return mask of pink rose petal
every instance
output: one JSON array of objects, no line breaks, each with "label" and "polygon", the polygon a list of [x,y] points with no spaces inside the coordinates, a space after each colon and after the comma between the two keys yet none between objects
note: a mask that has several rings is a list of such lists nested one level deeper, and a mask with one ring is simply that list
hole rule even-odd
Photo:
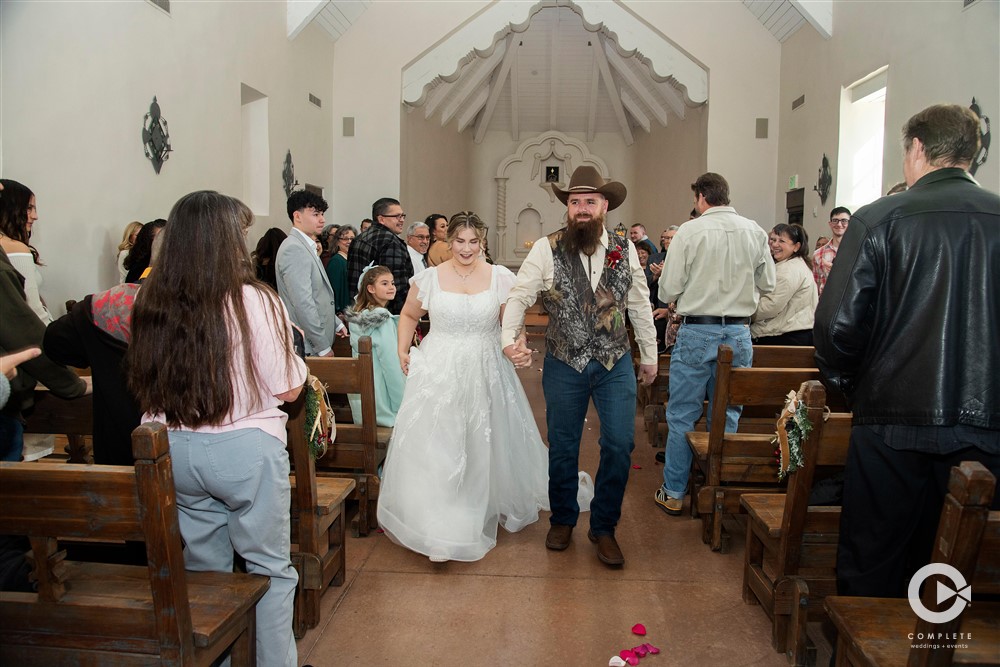
[{"label": "pink rose petal", "polygon": [[633,633],[640,636],[644,636],[646,633],[646,629],[644,625],[640,623],[636,623],[631,629]]},{"label": "pink rose petal", "polygon": [[641,658],[646,656],[648,654],[648,650],[645,645],[641,645],[633,648],[632,650],[635,654]]},{"label": "pink rose petal", "polygon": [[619,652],[619,656],[626,661],[628,665],[634,666],[639,664],[639,658],[631,650],[625,649]]},{"label": "pink rose petal", "polygon": [[660,649],[652,645],[652,644],[647,643],[643,645],[647,650],[648,650],[649,654],[656,654],[660,653]]},{"label": "pink rose petal", "polygon": [[609,667],[625,667],[627,663],[619,656],[613,656],[609,661]]},{"label": "pink rose petal", "polygon": [[641,469],[641,465],[635,464],[633,464],[632,467],[634,469]]}]

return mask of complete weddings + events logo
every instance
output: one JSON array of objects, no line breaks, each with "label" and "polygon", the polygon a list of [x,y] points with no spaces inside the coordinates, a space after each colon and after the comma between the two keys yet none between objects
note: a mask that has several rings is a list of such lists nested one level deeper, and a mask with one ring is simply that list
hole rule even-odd
[{"label": "complete weddings + events logo", "polygon": [[[936,624],[947,623],[957,618],[971,602],[971,587],[959,570],[947,564],[941,563],[930,563],[919,569],[910,580],[907,593],[909,604],[916,615],[926,622]],[[925,580],[936,575],[942,577],[950,581],[950,586],[937,579],[935,588],[936,605],[940,606],[954,597],[953,603],[947,608],[940,611],[934,611],[926,607],[921,598],[920,589]],[[920,633],[909,633],[908,639],[920,642],[929,641],[933,642],[942,641],[952,642],[958,640],[972,640],[971,633]],[[954,644],[955,649],[965,645]],[[937,644],[930,648],[938,648]]]}]

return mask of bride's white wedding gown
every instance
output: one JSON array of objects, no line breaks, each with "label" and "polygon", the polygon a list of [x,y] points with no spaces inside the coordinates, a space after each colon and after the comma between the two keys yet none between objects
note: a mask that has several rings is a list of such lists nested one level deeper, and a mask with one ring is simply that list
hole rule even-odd
[{"label": "bride's white wedding gown", "polygon": [[496,545],[497,524],[512,532],[538,520],[539,510],[548,510],[548,455],[537,428],[530,405],[512,364],[503,356],[500,344],[499,312],[516,277],[505,267],[494,265],[490,289],[473,295],[445,292],[440,287],[437,267],[421,272],[412,281],[424,308],[430,312],[431,329],[418,348],[411,349],[410,369],[384,467],[378,506],[378,522],[392,541],[435,560],[476,561]]}]

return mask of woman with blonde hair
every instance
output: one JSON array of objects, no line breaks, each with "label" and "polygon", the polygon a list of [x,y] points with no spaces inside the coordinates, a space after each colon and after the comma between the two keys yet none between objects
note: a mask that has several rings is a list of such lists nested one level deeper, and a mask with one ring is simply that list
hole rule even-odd
[{"label": "woman with blonde hair", "polygon": [[125,226],[121,243],[117,247],[118,252],[116,259],[120,283],[124,283],[128,270],[124,265],[125,260],[135,243],[137,234],[142,229],[143,225],[140,221],[132,221]]},{"label": "woman with blonde hair", "polygon": [[[401,369],[408,376],[386,460],[378,508],[378,522],[391,540],[436,562],[480,560],[496,543],[498,524],[513,533],[538,520],[539,509],[548,509],[548,457],[526,396],[513,367],[502,354],[500,343],[500,315],[515,277],[506,267],[488,265],[480,255],[486,227],[475,213],[463,212],[450,218],[447,235],[451,258],[414,276],[399,322],[398,353]],[[432,326],[418,348],[409,347],[418,321],[429,311]]]},{"label": "woman with blonde hair", "polygon": [[132,316],[132,338],[126,357],[129,385],[147,421],[160,421],[168,426],[180,528],[185,544],[185,567],[194,571],[232,571],[234,550],[245,559],[247,572],[270,577],[270,586],[256,608],[257,665],[293,667],[298,663],[292,628],[293,600],[298,579],[290,559],[290,487],[285,425],[287,417],[278,406],[299,396],[306,376],[306,366],[293,352],[291,326],[285,309],[275,292],[258,280],[244,239],[254,216],[242,202],[215,192],[201,191],[182,197],[171,210],[156,268],[137,293]]}]

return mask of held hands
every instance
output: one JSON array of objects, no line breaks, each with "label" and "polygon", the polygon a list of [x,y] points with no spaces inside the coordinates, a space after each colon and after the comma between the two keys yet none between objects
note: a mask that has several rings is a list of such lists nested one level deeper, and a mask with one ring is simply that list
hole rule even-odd
[{"label": "held hands", "polygon": [[650,385],[656,378],[658,370],[658,364],[651,364],[647,365],[643,364],[639,368],[638,378],[641,384],[646,385]]},{"label": "held hands", "polygon": [[523,333],[512,345],[509,345],[503,349],[504,355],[513,363],[516,368],[530,368],[532,361],[532,357],[533,351],[527,347],[526,337]]}]

